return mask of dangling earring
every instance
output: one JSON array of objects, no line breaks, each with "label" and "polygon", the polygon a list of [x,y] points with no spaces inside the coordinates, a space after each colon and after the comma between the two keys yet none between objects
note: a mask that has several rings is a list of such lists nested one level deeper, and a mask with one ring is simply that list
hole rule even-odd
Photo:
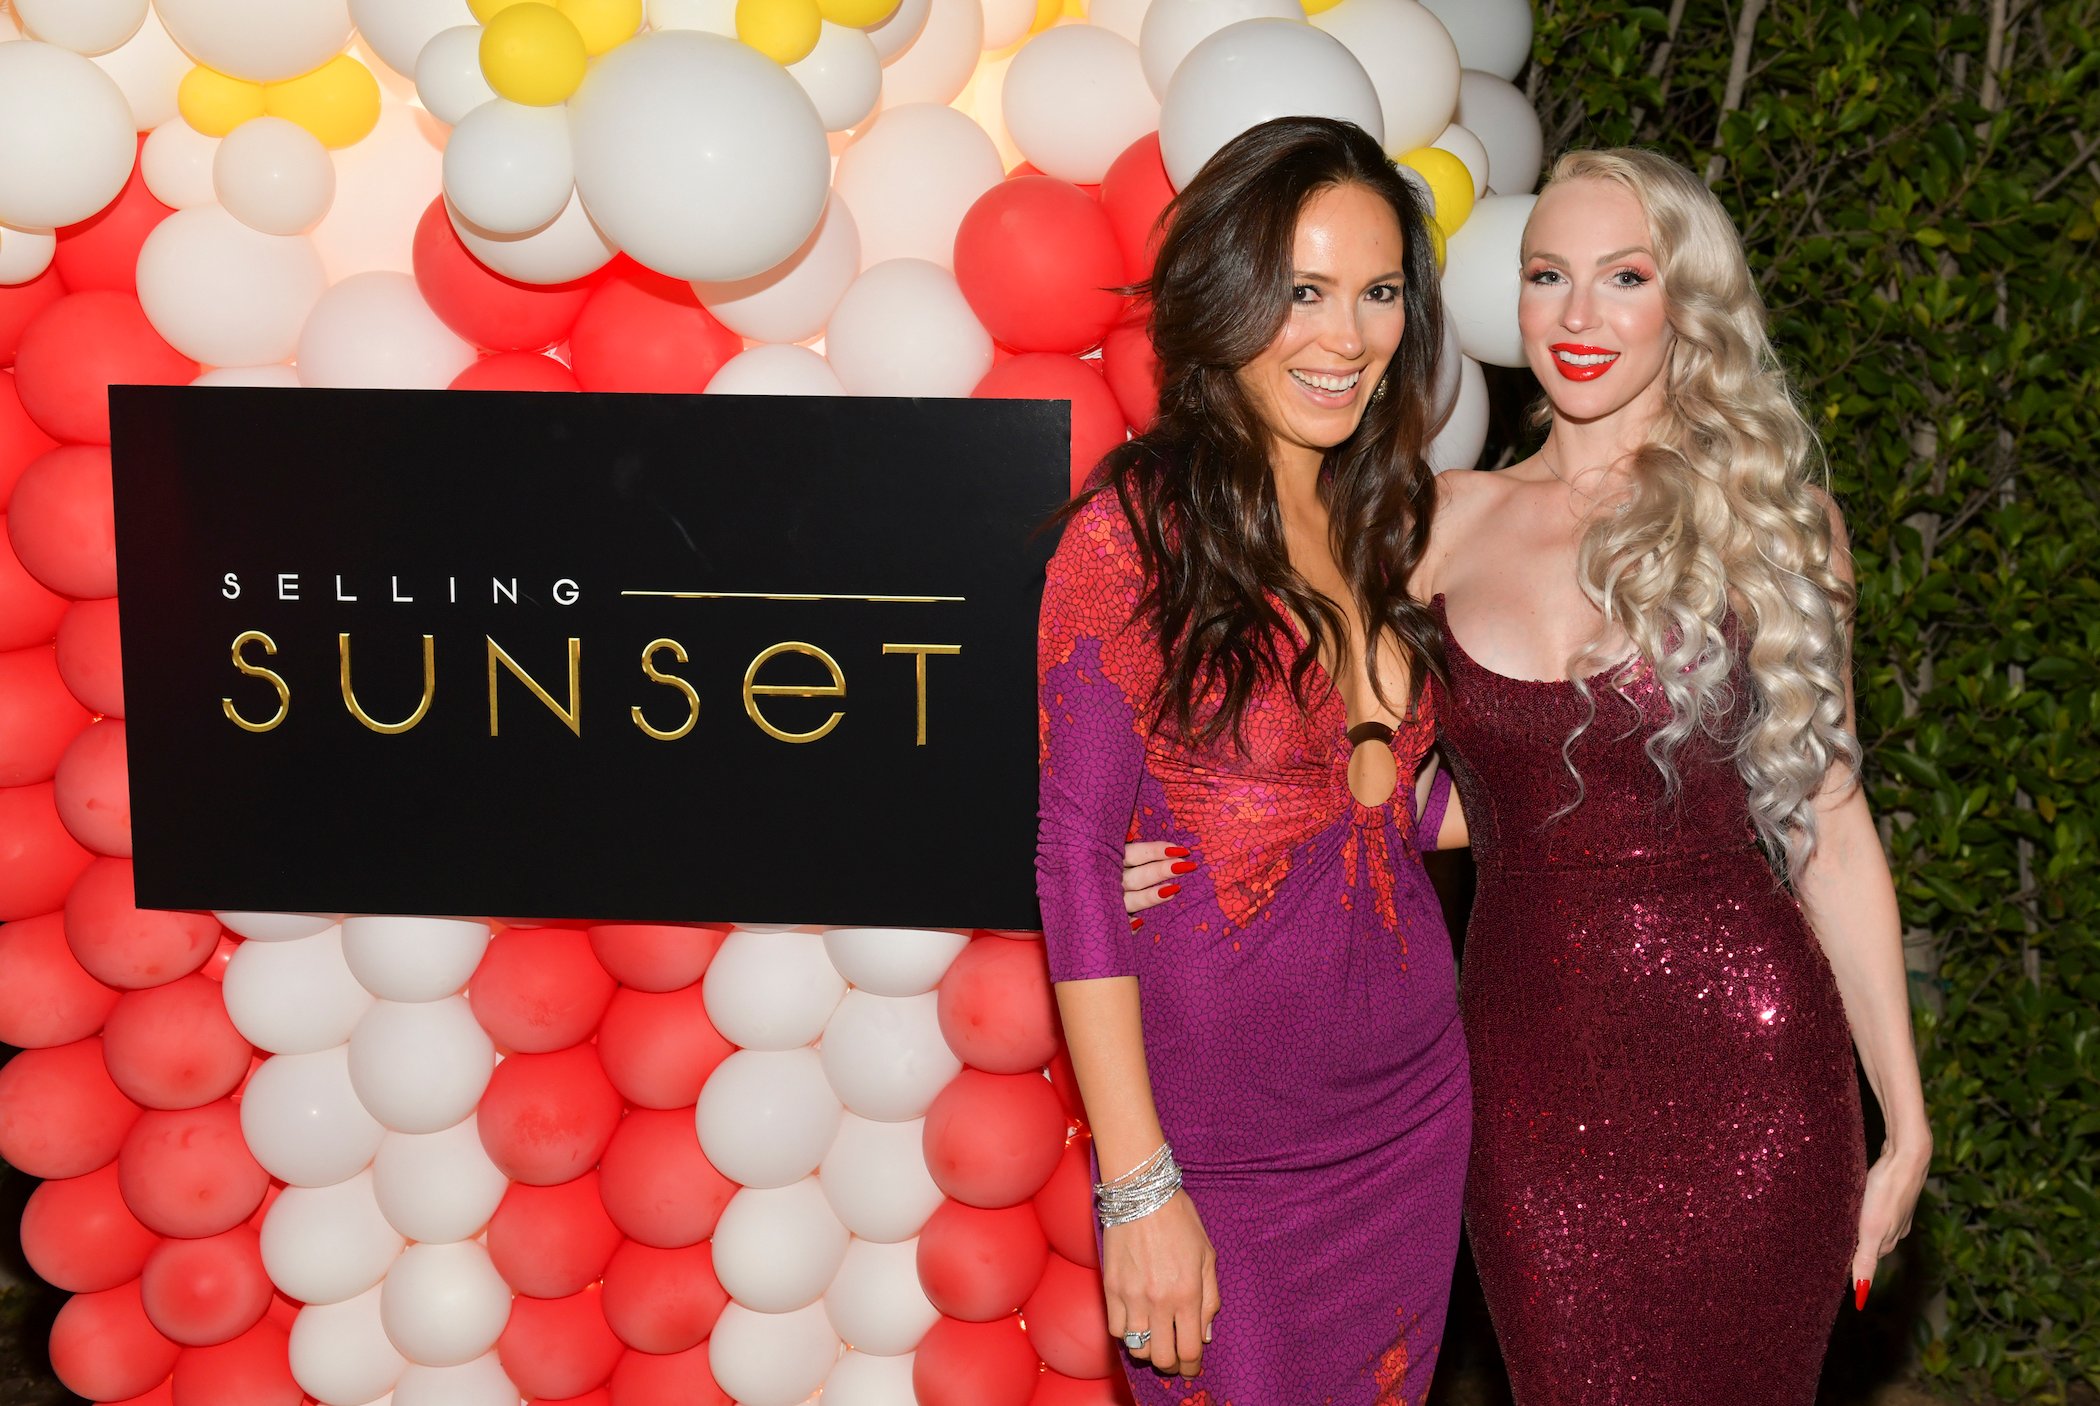
[{"label": "dangling earring", "polygon": [[1369,397],[1369,401],[1373,403],[1381,401],[1386,394],[1387,380],[1382,376],[1381,379],[1375,386]]}]

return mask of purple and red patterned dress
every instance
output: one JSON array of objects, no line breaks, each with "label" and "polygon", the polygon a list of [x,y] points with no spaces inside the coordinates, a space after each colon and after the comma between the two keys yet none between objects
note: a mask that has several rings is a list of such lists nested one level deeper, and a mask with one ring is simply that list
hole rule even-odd
[{"label": "purple and red patterned dress", "polygon": [[[1149,714],[1162,655],[1136,608],[1143,586],[1137,547],[1112,491],[1076,513],[1049,568],[1039,635],[1041,794],[1038,884],[1054,980],[1136,976],[1153,1094],[1188,1190],[1217,1251],[1222,1306],[1200,1378],[1187,1383],[1125,1359],[1139,1406],[1417,1406],[1427,1396],[1456,1250],[1472,1110],[1450,942],[1418,852],[1433,839],[1447,793],[1440,787],[1419,819],[1411,814],[1417,765],[1433,743],[1437,697],[1425,681],[1413,715],[1391,739],[1400,781],[1388,802],[1365,807],[1349,791],[1346,706],[1331,687],[1308,713],[1280,681],[1258,688],[1244,714],[1244,752],[1228,740],[1196,748],[1159,731]],[[1201,864],[1133,933],[1121,905],[1122,848],[1127,838],[1188,845]]]}]

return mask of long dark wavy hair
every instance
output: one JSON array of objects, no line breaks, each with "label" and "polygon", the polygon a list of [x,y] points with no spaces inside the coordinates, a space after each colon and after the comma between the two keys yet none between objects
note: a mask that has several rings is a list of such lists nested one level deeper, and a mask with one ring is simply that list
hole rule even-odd
[{"label": "long dark wavy hair", "polygon": [[[1160,410],[1152,427],[1106,455],[1085,498],[1113,490],[1133,530],[1148,585],[1138,613],[1148,616],[1165,660],[1155,708],[1160,721],[1200,745],[1229,732],[1237,739],[1248,698],[1263,679],[1285,677],[1300,706],[1309,709],[1312,671],[1329,640],[1340,672],[1351,655],[1342,612],[1291,567],[1269,457],[1272,433],[1241,386],[1236,373],[1272,344],[1290,313],[1299,212],[1319,192],[1351,183],[1389,202],[1404,234],[1403,339],[1385,375],[1384,395],[1370,398],[1355,433],[1325,454],[1319,486],[1329,514],[1332,550],[1365,624],[1367,656],[1376,660],[1383,634],[1394,636],[1416,688],[1425,676],[1446,677],[1440,636],[1428,609],[1408,595],[1405,584],[1427,548],[1436,492],[1425,454],[1435,429],[1433,405],[1443,321],[1433,249],[1422,202],[1369,134],[1350,122],[1287,116],[1253,127],[1216,153],[1169,206],[1153,276],[1130,290],[1150,299],[1149,331],[1160,362]],[[1295,638],[1272,600],[1280,600],[1303,622],[1308,639],[1287,664],[1278,656],[1278,642]],[[1384,706],[1397,709],[1371,670],[1372,684]]]}]

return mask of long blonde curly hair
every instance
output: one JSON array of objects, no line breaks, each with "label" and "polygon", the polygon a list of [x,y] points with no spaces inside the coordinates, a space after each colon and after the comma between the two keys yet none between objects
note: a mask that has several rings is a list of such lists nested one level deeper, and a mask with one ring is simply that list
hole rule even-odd
[{"label": "long blonde curly hair", "polygon": [[[1715,196],[1684,167],[1656,153],[1625,148],[1569,152],[1555,164],[1547,186],[1583,179],[1616,182],[1640,201],[1649,225],[1674,342],[1666,362],[1664,408],[1631,461],[1623,510],[1600,516],[1579,545],[1578,576],[1589,598],[1645,659],[1673,714],[1646,745],[1671,795],[1680,783],[1673,756],[1696,729],[1731,745],[1761,841],[1789,878],[1798,875],[1817,844],[1814,802],[1834,762],[1856,776],[1860,747],[1846,725],[1846,682],[1854,589],[1835,569],[1832,518],[1818,443],[1798,408],[1767,334],[1767,316],[1731,219]],[[1732,606],[1737,614],[1752,694],[1739,718],[1730,679],[1735,652],[1724,625]],[[1602,637],[1580,651],[1569,672],[1580,681],[1609,666]],[[1566,740],[1565,757],[1596,716],[1592,697],[1591,718]]]}]

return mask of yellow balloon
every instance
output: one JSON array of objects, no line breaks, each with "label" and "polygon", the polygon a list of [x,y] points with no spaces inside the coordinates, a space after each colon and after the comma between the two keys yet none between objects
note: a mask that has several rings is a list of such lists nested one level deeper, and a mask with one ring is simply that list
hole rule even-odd
[{"label": "yellow balloon", "polygon": [[1455,155],[1439,148],[1426,147],[1413,150],[1398,158],[1399,164],[1407,166],[1422,177],[1431,191],[1435,221],[1446,235],[1455,234],[1469,216],[1475,203],[1473,178],[1465,164]]},{"label": "yellow balloon", "polygon": [[509,100],[527,106],[552,106],[564,102],[583,81],[588,59],[585,41],[573,23],[551,5],[525,0],[501,10],[485,26],[478,49],[483,74],[496,93]]},{"label": "yellow balloon", "polygon": [[380,114],[381,93],[375,76],[362,64],[347,55],[339,55],[323,66],[299,77],[263,87],[264,111],[300,125],[331,150],[347,147],[363,139],[375,128]]},{"label": "yellow balloon", "polygon": [[818,7],[822,18],[838,25],[859,28],[866,28],[889,18],[897,9],[900,0],[818,0]]},{"label": "yellow balloon", "polygon": [[244,122],[265,113],[264,91],[262,85],[229,76],[201,65],[191,69],[180,82],[178,90],[178,110],[192,128],[207,136],[222,137]]},{"label": "yellow balloon", "polygon": [[641,27],[644,13],[643,0],[556,0],[557,8],[575,27],[583,39],[587,53],[594,56],[611,50],[634,36]]},{"label": "yellow balloon", "polygon": [[1343,0],[1302,0],[1302,8],[1308,16],[1326,11],[1335,8]]},{"label": "yellow balloon", "polygon": [[1066,7],[1065,0],[1037,0],[1037,9],[1035,17],[1031,24],[1030,33],[1037,33],[1050,27],[1065,15]]},{"label": "yellow balloon", "polygon": [[738,39],[784,66],[799,62],[813,50],[820,35],[823,16],[817,0],[736,0],[735,23]]},{"label": "yellow balloon", "polygon": [[467,0],[468,5],[475,18],[484,24],[488,23],[496,14],[516,4],[525,3],[525,0]]}]

